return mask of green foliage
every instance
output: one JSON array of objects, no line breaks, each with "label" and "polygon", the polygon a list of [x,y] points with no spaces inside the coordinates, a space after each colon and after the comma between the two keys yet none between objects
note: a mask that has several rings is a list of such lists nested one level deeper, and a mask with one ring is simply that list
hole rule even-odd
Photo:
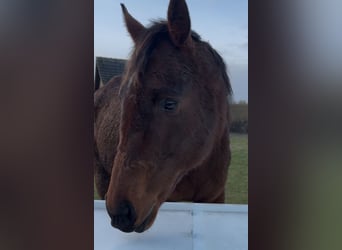
[{"label": "green foliage", "polygon": [[233,103],[231,106],[231,121],[230,132],[235,133],[248,133],[248,104],[246,103],[241,102],[239,103]]}]

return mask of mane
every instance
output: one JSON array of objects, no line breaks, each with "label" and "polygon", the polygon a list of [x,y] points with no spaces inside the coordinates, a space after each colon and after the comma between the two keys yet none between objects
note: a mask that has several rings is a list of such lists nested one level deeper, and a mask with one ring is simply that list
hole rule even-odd
[{"label": "mane", "polygon": [[[125,69],[124,75],[129,75],[127,74],[130,68],[134,68],[142,77],[146,71],[149,61],[149,59],[154,49],[157,45],[160,40],[166,39],[170,40],[167,21],[165,20],[156,20],[151,22],[153,23],[146,29],[146,32],[142,36],[137,46],[133,49],[131,53],[131,57]],[[220,70],[227,89],[228,95],[231,96],[233,92],[231,86],[229,78],[227,74],[227,70],[226,65],[222,57],[213,49],[209,43],[202,41],[200,35],[195,32],[196,31],[191,31],[191,37],[194,43],[201,43],[201,45],[206,47],[211,54],[213,58]],[[125,81],[129,82],[128,76],[127,76]]]}]

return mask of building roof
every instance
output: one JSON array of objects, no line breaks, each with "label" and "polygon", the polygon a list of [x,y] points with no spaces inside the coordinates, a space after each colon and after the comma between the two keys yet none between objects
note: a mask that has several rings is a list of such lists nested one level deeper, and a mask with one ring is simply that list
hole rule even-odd
[{"label": "building roof", "polygon": [[105,84],[114,76],[120,75],[123,73],[125,65],[127,61],[128,60],[112,58],[100,57],[96,57],[96,67],[95,86],[95,90],[99,88],[99,83],[101,80],[103,84]]}]

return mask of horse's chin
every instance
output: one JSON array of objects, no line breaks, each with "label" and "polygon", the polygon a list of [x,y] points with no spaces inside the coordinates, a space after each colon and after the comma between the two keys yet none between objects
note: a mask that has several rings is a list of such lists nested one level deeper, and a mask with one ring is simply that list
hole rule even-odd
[{"label": "horse's chin", "polygon": [[[163,198],[162,202],[158,203],[159,204],[154,204],[145,218],[142,223],[135,227],[134,232],[140,233],[144,232],[150,228],[153,224],[155,220],[158,213],[158,211],[162,203],[163,202],[167,200]],[[182,178],[183,176],[179,178],[178,179],[175,183],[174,186],[171,190],[170,194],[172,193],[175,188],[177,184]]]},{"label": "horse's chin", "polygon": [[140,225],[137,226],[134,230],[135,232],[140,233],[141,233],[147,230],[151,227],[154,222],[158,212],[159,206],[154,206],[150,211],[149,213]]}]

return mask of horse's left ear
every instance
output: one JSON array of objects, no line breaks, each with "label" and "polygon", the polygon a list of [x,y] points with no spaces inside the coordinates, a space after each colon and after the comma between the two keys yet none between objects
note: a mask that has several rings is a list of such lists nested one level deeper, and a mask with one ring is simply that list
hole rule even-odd
[{"label": "horse's left ear", "polygon": [[190,33],[191,31],[191,23],[188,8],[186,3],[185,0],[171,0],[169,4],[168,11],[168,28],[170,36],[174,44],[179,47],[180,46],[184,45],[190,41],[191,39]]},{"label": "horse's left ear", "polygon": [[126,8],[124,4],[120,3],[124,17],[125,22],[127,29],[131,36],[134,42],[137,43],[138,40],[145,31],[146,30],[144,26],[134,18],[130,15]]}]

